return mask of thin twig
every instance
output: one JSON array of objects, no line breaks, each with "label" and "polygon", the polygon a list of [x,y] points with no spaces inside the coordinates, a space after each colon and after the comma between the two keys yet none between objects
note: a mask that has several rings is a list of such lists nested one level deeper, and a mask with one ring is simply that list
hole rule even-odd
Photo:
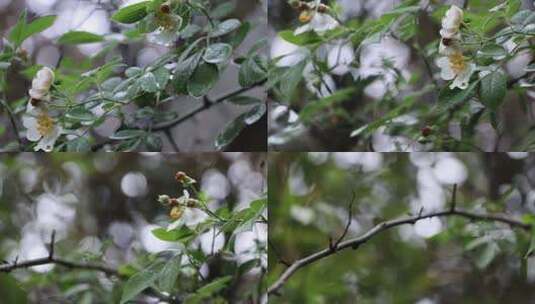
[{"label": "thin twig", "polygon": [[14,114],[12,110],[8,104],[7,101],[5,91],[4,93],[4,99],[0,99],[0,102],[5,109],[8,116],[17,140],[20,146],[21,147],[18,149],[22,149],[23,145],[23,141],[20,137],[16,119]]},{"label": "thin twig", "polygon": [[391,228],[407,224],[413,224],[420,220],[435,217],[443,217],[456,216],[466,218],[475,221],[498,222],[504,223],[514,227],[529,231],[532,227],[531,225],[502,215],[492,214],[479,214],[458,210],[449,210],[414,216],[393,220],[383,222],[375,226],[359,237],[347,240],[342,242],[336,247],[334,251],[329,248],[324,249],[294,262],[291,266],[286,269],[282,274],[268,289],[268,294],[273,295],[279,294],[279,291],[292,275],[302,268],[308,265],[318,261],[324,258],[332,255],[341,250],[351,248],[357,249],[361,245],[365,243],[381,232]]},{"label": "thin twig", "polygon": [[163,131],[165,132],[164,133],[168,139],[175,152],[180,152],[180,149],[177,143],[172,135],[171,130],[172,129],[167,129]]},{"label": "thin twig", "polygon": [[[24,269],[32,267],[52,264],[61,266],[72,269],[78,269],[101,272],[109,276],[114,276],[118,278],[124,279],[128,278],[115,269],[105,266],[96,264],[76,262],[56,257],[55,254],[55,241],[56,230],[52,231],[50,247],[47,257],[33,259],[21,262],[18,261],[18,255],[12,263],[0,263],[0,272],[7,273],[20,269]],[[151,287],[143,291],[148,295],[158,298],[169,303],[180,303],[180,301],[174,297],[166,295]]]},{"label": "thin twig", "polygon": [[451,205],[450,211],[454,212],[456,207],[457,197],[456,199],[457,193],[457,184],[454,184],[453,186],[451,200]]},{"label": "thin twig", "polygon": [[333,248],[331,249],[335,250],[343,239],[344,239],[347,234],[352,221],[352,213],[353,205],[356,199],[356,193],[354,190],[352,193],[352,198],[348,205],[348,217],[346,225],[343,232],[334,244]]}]

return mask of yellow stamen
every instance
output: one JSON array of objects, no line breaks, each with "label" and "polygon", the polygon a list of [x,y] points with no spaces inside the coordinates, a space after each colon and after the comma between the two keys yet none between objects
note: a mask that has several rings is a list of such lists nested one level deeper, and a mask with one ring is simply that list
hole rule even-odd
[{"label": "yellow stamen", "polygon": [[172,208],[170,212],[170,216],[173,220],[177,220],[181,218],[184,212],[184,207],[182,206],[176,206]]},{"label": "yellow stamen", "polygon": [[54,122],[52,118],[46,113],[42,113],[38,115],[37,120],[37,129],[41,136],[45,136],[49,134],[53,131],[54,127]]},{"label": "yellow stamen", "polygon": [[455,74],[459,74],[465,70],[466,68],[466,64],[465,59],[461,52],[456,52],[448,56],[449,62],[451,68],[454,72]]},{"label": "yellow stamen", "polygon": [[315,12],[310,10],[306,10],[302,12],[301,13],[299,16],[299,21],[302,23],[306,23],[310,22]]}]

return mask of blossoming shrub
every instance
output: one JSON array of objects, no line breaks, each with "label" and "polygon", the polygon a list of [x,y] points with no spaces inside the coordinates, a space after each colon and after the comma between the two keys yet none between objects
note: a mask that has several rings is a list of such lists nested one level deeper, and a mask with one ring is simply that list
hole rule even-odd
[{"label": "blossoming shrub", "polygon": [[[384,151],[399,150],[528,150],[532,148],[534,137],[529,99],[533,99],[534,73],[532,41],[535,35],[535,12],[532,5],[518,0],[496,1],[465,1],[465,7],[444,4],[440,1],[404,0],[393,8],[381,11],[374,3],[349,4],[345,1],[331,1],[323,4],[318,1],[280,1],[273,5],[274,10],[293,10],[293,21],[277,23],[282,15],[271,12],[270,23],[280,29],[272,43],[269,89],[273,98],[269,144],[274,148],[310,146],[314,148],[345,150],[351,149]],[[309,142],[301,143],[304,134],[312,135]]]},{"label": "blossoming shrub", "polygon": [[[2,130],[15,132],[18,142],[2,147],[7,150],[78,151],[97,150],[107,146],[109,150],[125,151],[136,150],[160,151],[162,147],[161,135],[166,134],[169,140],[180,146],[181,139],[171,139],[170,130],[199,113],[223,102],[234,104],[243,113],[237,117],[227,117],[228,124],[221,132],[213,146],[222,150],[235,139],[244,128],[257,122],[267,112],[264,101],[247,93],[254,88],[261,87],[267,78],[267,60],[261,53],[266,41],[260,40],[249,49],[237,51],[254,26],[263,26],[234,18],[237,2],[194,0],[149,0],[118,8],[111,12],[111,22],[120,29],[120,34],[99,35],[73,29],[53,41],[63,49],[90,43],[102,43],[104,47],[100,52],[82,60],[61,56],[57,66],[37,66],[27,58],[27,53],[21,46],[25,40],[51,27],[56,21],[56,16],[29,17],[26,11],[22,13],[16,25],[7,32],[0,55],[0,89],[4,94],[0,99],[11,124]],[[125,65],[120,50],[127,44],[144,42],[167,48],[167,53],[145,67]],[[225,89],[225,95],[215,99],[207,96],[231,65],[239,65],[239,76],[236,87]],[[19,100],[8,100],[9,82],[7,76],[21,73],[32,82],[26,97]],[[168,110],[170,104],[186,96],[197,98],[199,104],[192,112],[180,113]],[[114,134],[103,140],[95,136],[94,129],[102,125],[109,118],[119,119],[121,125]],[[103,65],[96,64],[105,61]]]},{"label": "blossoming shrub", "polygon": [[[265,293],[267,265],[267,210],[264,163],[266,155],[259,153],[225,153],[175,154],[143,153],[2,153],[0,157],[0,279],[1,304],[48,303],[52,302],[75,303],[266,303]],[[175,173],[176,168],[189,171]]]}]

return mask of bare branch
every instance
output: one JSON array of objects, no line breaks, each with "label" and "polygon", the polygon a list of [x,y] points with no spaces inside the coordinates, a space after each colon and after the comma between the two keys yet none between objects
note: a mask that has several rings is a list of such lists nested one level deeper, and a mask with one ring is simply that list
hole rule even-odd
[{"label": "bare branch", "polygon": [[50,246],[49,255],[49,259],[52,260],[54,259],[55,241],[56,230],[53,230],[52,232]]},{"label": "bare branch", "polygon": [[365,243],[381,232],[391,228],[407,224],[413,224],[420,220],[435,217],[445,217],[454,216],[466,218],[474,221],[495,222],[499,222],[507,224],[511,226],[529,231],[532,226],[512,218],[497,214],[479,214],[454,209],[445,211],[435,212],[427,214],[420,214],[413,216],[383,222],[375,226],[359,237],[347,240],[340,243],[334,251],[328,248],[322,250],[296,261],[282,273],[282,274],[268,289],[268,294],[272,295],[276,295],[280,293],[279,291],[291,276],[300,269],[308,265],[334,254],[338,251],[350,248],[356,249],[361,245]]},{"label": "bare branch", "polygon": [[456,197],[457,195],[457,184],[454,184],[453,187],[451,199],[451,207],[450,211],[455,211],[457,199]]},{"label": "bare branch", "polygon": [[337,250],[337,248],[340,243],[344,239],[347,234],[352,221],[352,213],[353,205],[356,199],[356,193],[354,190],[352,193],[352,198],[350,202],[348,204],[348,217],[346,225],[343,232],[333,245],[331,249],[333,250]]},{"label": "bare branch", "polygon": [[[21,262],[18,261],[18,255],[12,263],[0,263],[0,272],[7,273],[20,269],[24,269],[37,266],[53,264],[72,269],[77,269],[101,272],[109,276],[114,276],[121,279],[126,279],[129,278],[119,273],[118,270],[102,265],[97,264],[85,263],[71,261],[64,259],[55,257],[55,236],[56,232],[55,229],[52,233],[49,253],[47,257],[29,260]],[[169,303],[180,303],[180,301],[174,297],[166,295],[153,288],[148,288],[143,292],[147,295],[158,298]]]}]

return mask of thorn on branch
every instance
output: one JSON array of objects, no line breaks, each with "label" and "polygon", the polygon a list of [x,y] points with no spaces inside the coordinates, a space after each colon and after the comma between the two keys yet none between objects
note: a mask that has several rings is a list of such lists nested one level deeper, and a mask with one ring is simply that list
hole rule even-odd
[{"label": "thorn on branch", "polygon": [[425,207],[421,206],[416,217],[411,221],[409,222],[414,225],[419,219],[421,219],[424,209],[424,208]]},{"label": "thorn on branch", "polygon": [[49,255],[49,260],[53,260],[54,258],[55,242],[55,238],[56,232],[57,231],[53,230],[51,236],[50,246]]},{"label": "thorn on branch", "polygon": [[356,199],[356,192],[352,190],[352,196],[351,200],[348,205],[348,218],[343,232],[333,245],[331,238],[329,241],[329,245],[331,248],[331,250],[336,250],[336,249],[340,243],[344,239],[347,234],[352,221],[352,217],[353,215],[352,211],[353,209],[353,205]]},{"label": "thorn on branch", "polygon": [[332,237],[329,237],[329,248],[331,251],[335,251],[336,249],[336,245],[333,241]]},{"label": "thorn on branch", "polygon": [[454,184],[453,187],[452,192],[451,203],[451,207],[450,212],[455,212],[456,204],[457,197],[456,199],[457,193],[457,184]]}]

